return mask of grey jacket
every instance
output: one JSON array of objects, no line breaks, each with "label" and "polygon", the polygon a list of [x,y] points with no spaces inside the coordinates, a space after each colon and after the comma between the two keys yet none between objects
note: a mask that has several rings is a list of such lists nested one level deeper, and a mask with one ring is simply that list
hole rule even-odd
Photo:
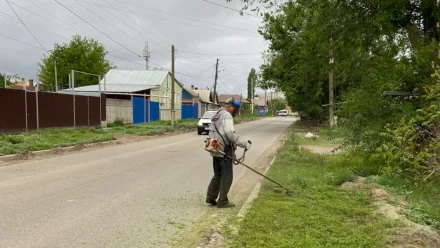
[{"label": "grey jacket", "polygon": [[[234,146],[238,146],[246,149],[247,141],[240,139],[240,137],[235,134],[234,124],[232,115],[224,109],[221,109],[212,117],[211,122],[209,129],[209,137],[218,139],[220,142],[220,150],[224,152],[225,150],[225,146],[231,145],[231,142]],[[222,153],[211,153],[211,156],[218,157],[223,157]]]}]

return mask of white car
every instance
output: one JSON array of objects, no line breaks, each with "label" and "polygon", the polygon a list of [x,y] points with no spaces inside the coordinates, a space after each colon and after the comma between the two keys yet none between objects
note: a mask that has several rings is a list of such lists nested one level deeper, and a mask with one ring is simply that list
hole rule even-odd
[{"label": "white car", "polygon": [[282,116],[287,117],[288,115],[288,110],[281,110],[278,112],[278,116]]},{"label": "white car", "polygon": [[200,135],[205,132],[208,133],[209,133],[209,127],[211,123],[211,118],[218,112],[215,110],[207,110],[199,121],[197,125],[197,131],[198,135]]}]

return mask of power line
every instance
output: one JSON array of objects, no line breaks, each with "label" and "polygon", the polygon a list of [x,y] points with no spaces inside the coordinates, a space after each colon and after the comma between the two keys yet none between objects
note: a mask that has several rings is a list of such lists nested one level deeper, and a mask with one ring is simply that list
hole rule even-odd
[{"label": "power line", "polygon": [[48,14],[48,15],[53,17],[62,23],[68,26],[69,27],[71,27],[74,31],[74,32],[78,33],[78,31],[74,28],[72,27],[68,24],[54,15],[38,5],[39,4],[36,4],[30,0],[28,0],[29,2],[44,12]]},{"label": "power line", "polygon": [[142,6],[134,4],[127,2],[115,0],[115,1],[120,2],[122,2],[133,6],[137,6],[147,10],[157,11],[158,12],[173,16],[184,19],[193,21],[207,24],[221,27],[233,29],[246,32],[254,33],[254,32],[244,29],[237,28],[229,26],[219,24],[205,21],[191,18],[174,14],[156,9],[146,8]]},{"label": "power line", "polygon": [[193,52],[189,51],[179,50],[180,52],[187,53],[202,55],[206,55],[221,56],[227,56],[238,55],[236,56],[241,55],[239,56],[244,55],[254,55],[259,54],[259,55],[262,53],[246,53],[238,54],[240,53],[232,54],[234,53],[228,54],[221,54],[205,53]]},{"label": "power line", "polygon": [[[56,34],[44,29],[37,26],[36,25],[28,24],[28,26],[35,29],[39,31],[47,34],[54,37],[58,37],[64,40],[68,41],[70,39],[60,35]],[[127,59],[115,55],[109,54],[107,55],[118,58],[135,64],[139,64],[141,63],[131,61]],[[5,35],[0,35],[2,36],[9,39],[14,40],[21,43],[28,45],[30,45],[30,44],[7,36]],[[0,16],[6,17],[14,21],[16,20],[16,19],[8,15],[1,12],[0,11]],[[124,52],[118,50],[113,48],[113,49],[117,51],[117,52],[124,53]],[[36,47],[35,46],[31,45],[32,47]],[[38,47],[37,47],[38,49],[42,49]],[[20,21],[15,21],[18,22]]]},{"label": "power line", "polygon": [[20,21],[23,25],[37,42],[43,49],[47,52],[47,51],[44,47],[33,34],[26,25],[21,19],[12,6],[9,2],[8,0],[5,0],[7,4],[8,4],[15,14]]},{"label": "power line", "polygon": [[[71,10],[69,8],[62,4],[57,0],[55,0],[57,3],[61,5],[70,12],[83,21],[105,36],[121,46],[127,50],[134,54],[138,57],[143,57],[141,56],[129,49],[123,45],[106,34],[84,19]],[[4,0],[6,1],[8,0]]]},{"label": "power line", "polygon": [[15,3],[10,3],[12,4],[19,8],[31,13],[36,16],[40,17],[40,18],[50,22],[51,23],[52,23],[62,28],[66,29],[70,31],[76,32],[78,32],[73,29],[69,27],[67,27],[51,20],[37,13],[27,9]]},{"label": "power line", "polygon": [[87,8],[82,4],[78,1],[76,0],[74,0],[75,2],[88,11],[104,22],[106,23],[120,32],[124,34],[136,42],[142,44],[144,43],[137,40],[131,36],[110,23],[106,20],[95,13],[91,10]]},{"label": "power line", "polygon": [[[129,12],[139,18],[138,15],[148,17],[154,19],[162,20],[168,22],[173,22],[186,25],[204,28],[207,29],[212,29],[216,27],[210,27],[197,25],[190,23],[183,22],[169,19],[165,19],[157,17],[151,16],[145,14],[134,12],[130,10],[128,10],[128,11],[115,8],[97,4],[94,4],[86,1],[80,0],[81,1],[88,4],[95,5],[107,8],[110,8],[119,11]],[[245,35],[248,35],[256,36],[260,37],[260,35],[251,31],[246,31],[245,32],[249,33]],[[231,30],[231,31],[238,32],[238,31]],[[244,31],[240,31],[240,33],[243,33]],[[223,30],[224,32],[224,29],[220,29]]]},{"label": "power line", "polygon": [[[56,35],[59,38],[66,40],[70,40],[69,39],[65,37],[49,31],[45,29],[44,29],[32,24],[24,22],[25,23],[30,27],[39,31],[50,35],[55,37]],[[15,22],[20,23],[19,19],[13,17],[9,15],[2,12],[0,12],[0,16],[4,17]]]},{"label": "power line", "polygon": [[202,70],[196,73],[191,76],[187,76],[189,77],[185,79],[185,80],[197,78],[197,77],[202,75],[207,72],[209,72],[207,71],[215,65],[213,65],[209,66],[209,67]]},{"label": "power line", "polygon": [[[171,44],[168,43],[155,35],[150,31],[146,29],[142,26],[128,17],[127,19],[143,30],[147,33],[154,37],[159,41],[157,42],[151,39],[151,41],[160,46],[161,46],[167,50],[168,50],[171,45]],[[103,6],[98,4],[94,4],[101,7],[108,8],[115,10],[120,14],[125,17],[127,17],[120,11],[125,11],[123,10],[112,7],[114,6],[112,5],[105,0],[103,1],[109,6]],[[141,19],[137,16],[130,10],[123,5],[120,5],[128,10],[124,12],[129,12],[133,14],[134,15],[146,25],[152,28],[158,32],[161,33],[158,31],[152,26],[146,23]],[[169,45],[169,47],[164,46],[162,43]],[[120,3],[116,1],[119,5]],[[167,56],[161,55],[165,57]],[[85,2],[87,1],[82,1]]]},{"label": "power line", "polygon": [[143,66],[145,66],[145,64],[132,61],[122,57],[110,54],[106,54],[109,56],[121,59],[122,60],[124,60],[131,63]]},{"label": "power line", "polygon": [[[146,25],[157,31],[159,33],[163,35],[163,34],[151,25],[148,24],[137,16],[135,13],[122,4],[115,0],[115,2],[122,6],[122,7],[126,9],[126,12],[130,12],[132,14],[138,19]],[[158,37],[148,30],[147,30],[142,26],[141,26],[137,23],[129,18],[126,18],[142,29],[146,31],[154,37],[160,42],[162,42],[168,45],[171,46],[171,44],[169,43],[167,44],[167,42]],[[121,12],[121,11],[125,11],[120,9],[115,8],[111,5],[105,0],[104,0],[108,5],[119,13],[124,16]],[[161,46],[162,46],[166,49],[170,49],[169,48],[160,43],[156,43]]]},{"label": "power line", "polygon": [[[125,23],[125,22],[115,15],[111,13],[105,8],[100,8],[103,10],[113,17],[120,21],[121,23],[130,28],[136,32],[138,33],[138,31],[132,27],[132,26]],[[123,33],[130,37],[130,38],[134,40],[134,38],[124,32],[121,33]],[[167,58],[167,56],[166,56],[161,53],[157,52],[160,55]],[[153,40],[151,41],[159,45],[161,45],[163,44],[157,43]],[[90,0],[95,4],[98,5],[94,0]],[[110,6],[110,4],[106,1],[104,0],[105,3]],[[145,44],[142,42],[140,42],[136,40],[136,42],[138,42],[142,44]],[[81,1],[79,2],[83,2],[85,1]],[[85,8],[84,5],[83,7]],[[118,13],[120,13],[119,11]]]},{"label": "power line", "polygon": [[24,42],[8,36],[1,34],[0,35],[0,36],[8,39],[13,40],[20,43],[30,46],[37,49],[45,51],[45,50],[40,47],[32,45],[32,44]]},{"label": "power line", "polygon": [[241,10],[239,10],[226,6],[216,3],[206,0],[203,0],[206,2],[226,9],[232,10],[241,14],[243,14],[257,18],[262,19],[263,19],[262,17],[252,14],[245,12]]}]

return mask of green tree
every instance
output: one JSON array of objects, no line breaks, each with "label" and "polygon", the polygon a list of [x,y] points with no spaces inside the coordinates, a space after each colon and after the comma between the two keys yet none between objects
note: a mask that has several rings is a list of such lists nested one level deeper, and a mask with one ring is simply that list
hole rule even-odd
[{"label": "green tree", "polygon": [[287,101],[283,99],[271,99],[273,100],[269,101],[269,111],[273,114],[275,114],[277,111],[285,109],[287,104]]},{"label": "green tree", "polygon": [[[105,59],[106,54],[108,54],[103,45],[92,39],[83,38],[79,36],[74,36],[68,44],[55,44],[54,48],[49,56],[43,58],[39,65],[38,77],[47,89],[55,90],[55,61],[57,68],[57,79],[58,87],[68,88],[69,80],[68,76],[71,70],[76,70],[103,76],[108,70],[115,68],[110,62]],[[96,85],[98,82],[95,76],[80,74],[75,74],[75,87],[90,85]]]},{"label": "green tree", "polygon": [[[17,74],[13,74],[15,75],[6,75],[6,88],[10,88],[16,84],[16,82],[20,82],[24,80]],[[0,75],[0,88],[4,88],[4,73],[3,73],[1,74]]]},{"label": "green tree", "polygon": [[255,96],[255,89],[257,82],[258,77],[255,69],[253,67],[250,72],[247,80],[248,82],[247,88],[248,90],[248,99],[252,99],[253,96]]}]

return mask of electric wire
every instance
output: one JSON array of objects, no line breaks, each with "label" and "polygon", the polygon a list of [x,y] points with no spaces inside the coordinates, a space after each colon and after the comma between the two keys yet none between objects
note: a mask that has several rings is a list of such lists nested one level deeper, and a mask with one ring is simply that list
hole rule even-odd
[{"label": "electric wire", "polygon": [[47,51],[44,47],[38,40],[35,36],[29,29],[27,26],[21,19],[17,13],[9,2],[8,0],[5,0],[6,2],[10,7],[20,21],[23,25],[28,31],[31,35],[42,48],[46,51]]}]

